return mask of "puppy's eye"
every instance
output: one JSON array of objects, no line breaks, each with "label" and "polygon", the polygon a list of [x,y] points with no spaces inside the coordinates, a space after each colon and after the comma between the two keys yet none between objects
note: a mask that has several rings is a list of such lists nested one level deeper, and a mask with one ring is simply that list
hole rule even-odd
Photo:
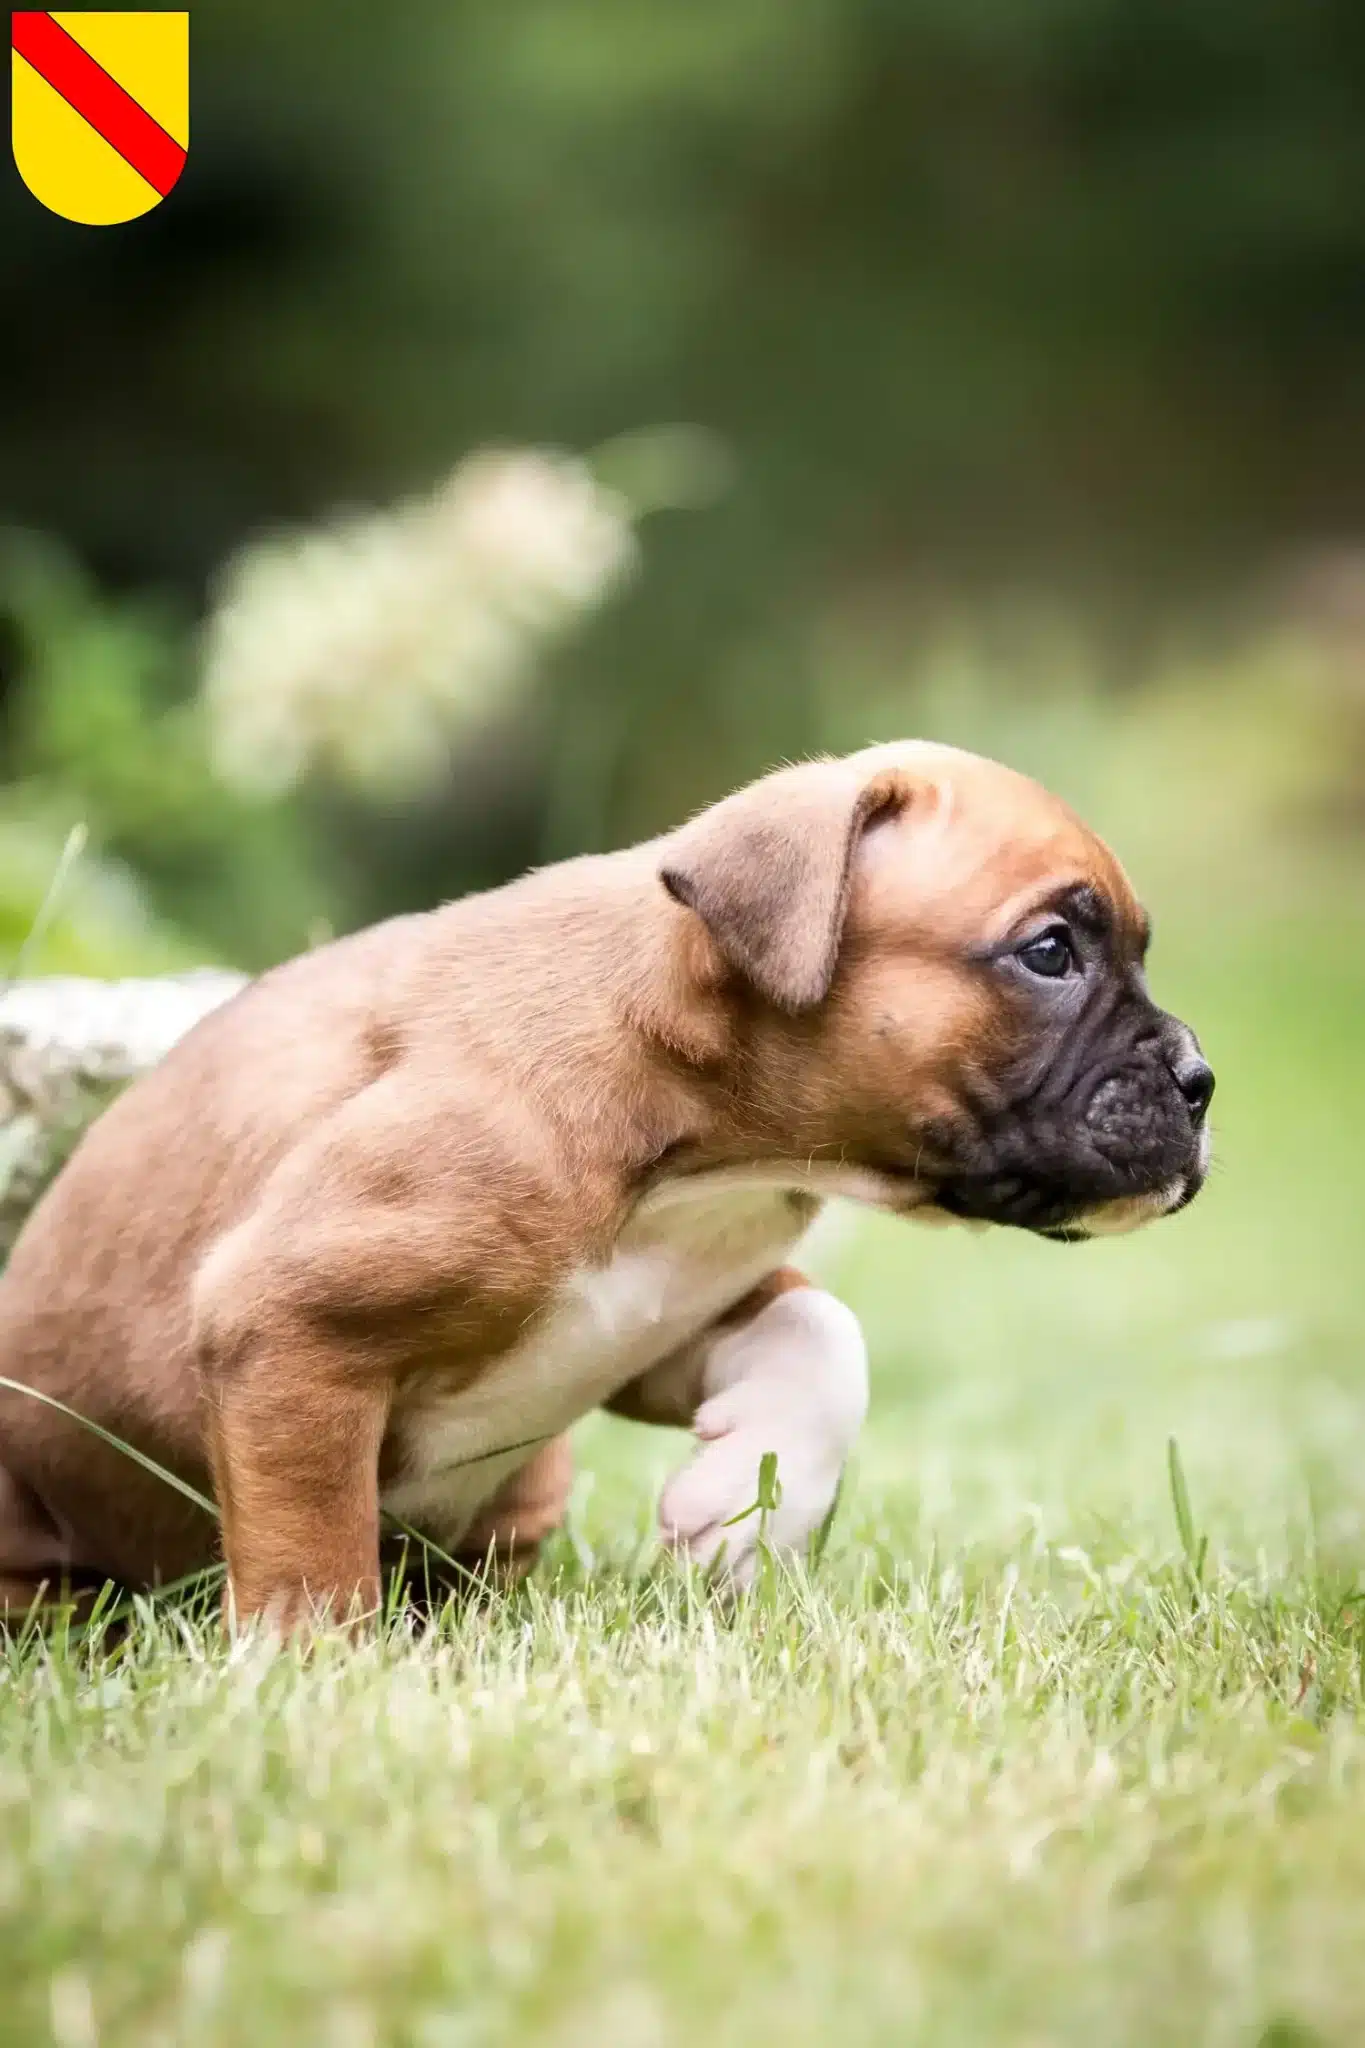
[{"label": "puppy's eye", "polygon": [[1018,949],[1018,958],[1030,972],[1043,978],[1055,979],[1064,977],[1076,970],[1077,962],[1071,935],[1065,926],[1058,925],[1047,930],[1028,941]]}]

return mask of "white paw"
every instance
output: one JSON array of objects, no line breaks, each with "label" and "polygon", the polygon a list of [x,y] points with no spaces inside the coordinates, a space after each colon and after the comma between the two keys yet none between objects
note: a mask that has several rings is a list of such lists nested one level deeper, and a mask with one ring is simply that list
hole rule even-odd
[{"label": "white paw", "polygon": [[[844,1461],[828,1456],[821,1445],[799,1440],[783,1442],[775,1429],[738,1428],[708,1442],[670,1482],[661,1500],[659,1519],[663,1537],[676,1551],[705,1568],[718,1567],[740,1585],[748,1585],[755,1573],[760,1539],[776,1554],[799,1555],[833,1506]],[[768,1451],[776,1454],[780,1505],[763,1517],[757,1511],[735,1522],[757,1499],[761,1461]]]},{"label": "white paw", "polygon": [[[832,1508],[845,1462],[865,1415],[867,1402],[866,1355],[856,1318],[843,1304],[819,1290],[803,1287],[780,1296],[743,1328],[717,1337],[706,1371],[707,1398],[694,1419],[700,1449],[665,1489],[658,1514],[664,1539],[694,1563],[719,1569],[741,1586],[753,1579],[761,1538],[775,1554],[800,1554]],[[761,1461],[768,1452],[776,1455],[779,1502],[765,1516],[756,1512],[736,1521],[757,1500]]]}]

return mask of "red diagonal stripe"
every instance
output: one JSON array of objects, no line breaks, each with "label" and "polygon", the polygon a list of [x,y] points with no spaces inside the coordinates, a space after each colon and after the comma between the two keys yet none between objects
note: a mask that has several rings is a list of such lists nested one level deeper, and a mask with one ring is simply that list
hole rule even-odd
[{"label": "red diagonal stripe", "polygon": [[31,11],[12,14],[12,47],[163,197],[175,185],[186,160],[186,150],[46,11]]}]

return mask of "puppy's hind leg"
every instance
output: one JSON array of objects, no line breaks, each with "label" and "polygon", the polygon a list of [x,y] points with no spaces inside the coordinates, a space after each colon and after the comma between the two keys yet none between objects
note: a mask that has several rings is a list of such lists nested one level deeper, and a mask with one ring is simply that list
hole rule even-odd
[{"label": "puppy's hind leg", "polygon": [[427,1619],[453,1594],[463,1599],[508,1591],[534,1568],[543,1542],[564,1520],[572,1485],[573,1463],[571,1438],[566,1434],[552,1438],[537,1449],[527,1462],[505,1477],[479,1509],[450,1554],[436,1555],[404,1535],[389,1534],[380,1557],[387,1571],[394,1572],[412,1611]]},{"label": "puppy's hind leg", "polygon": [[572,1443],[568,1435],[559,1435],[540,1447],[527,1462],[507,1478],[480,1511],[475,1522],[460,1541],[459,1560],[477,1572],[490,1573],[494,1584],[511,1585],[534,1566],[541,1544],[564,1521],[573,1479]]},{"label": "puppy's hind leg", "polygon": [[20,1624],[31,1612],[90,1597],[88,1585],[75,1592],[70,1585],[73,1562],[71,1546],[32,1490],[0,1463],[0,1626]]}]

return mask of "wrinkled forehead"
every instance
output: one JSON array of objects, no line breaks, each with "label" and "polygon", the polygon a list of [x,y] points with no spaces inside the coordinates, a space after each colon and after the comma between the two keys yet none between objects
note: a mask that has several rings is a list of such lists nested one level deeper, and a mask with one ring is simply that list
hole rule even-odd
[{"label": "wrinkled forehead", "polygon": [[917,794],[874,857],[873,907],[897,922],[912,914],[916,923],[951,927],[944,934],[995,942],[1036,913],[1048,909],[1110,927],[1125,950],[1141,951],[1148,937],[1148,919],[1112,849],[1061,800],[1031,779],[978,756],[916,743],[897,752]]}]

